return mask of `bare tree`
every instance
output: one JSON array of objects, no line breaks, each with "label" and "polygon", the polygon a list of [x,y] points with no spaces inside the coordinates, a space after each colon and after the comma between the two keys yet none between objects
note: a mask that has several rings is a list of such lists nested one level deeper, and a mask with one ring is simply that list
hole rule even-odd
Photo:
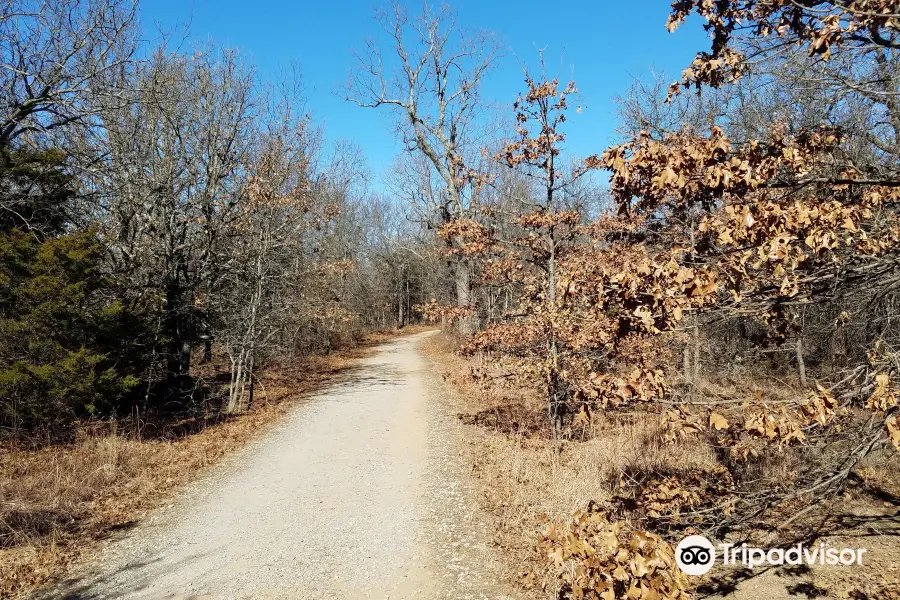
[{"label": "bare tree", "polygon": [[[229,357],[231,370],[227,412],[244,410],[253,400],[254,370],[257,364],[272,354],[280,335],[295,321],[305,316],[302,305],[304,287],[310,280],[304,245],[310,232],[330,218],[332,213],[323,197],[314,186],[312,167],[318,139],[306,118],[295,119],[286,105],[282,120],[268,123],[259,134],[240,199],[239,215],[229,226],[230,243],[224,247],[218,261],[224,265],[222,276],[210,290],[210,305],[218,341]],[[249,387],[249,398],[245,404],[244,396]]]},{"label": "bare tree", "polygon": [[[390,11],[377,13],[377,20],[389,37],[395,68],[386,63],[382,51],[373,40],[367,41],[365,51],[357,55],[359,65],[348,82],[346,98],[364,107],[387,107],[393,110],[407,150],[423,154],[440,177],[444,188],[440,196],[429,200],[429,211],[441,225],[457,219],[474,218],[478,213],[478,176],[468,163],[466,142],[474,127],[479,105],[479,91],[484,78],[499,54],[499,47],[494,37],[486,32],[470,37],[457,31],[455,16],[448,6],[432,12],[426,4],[420,16],[412,18],[396,3]],[[453,262],[457,306],[471,305],[470,264],[458,256]]]},{"label": "bare tree", "polygon": [[159,336],[165,347],[165,375],[170,393],[182,396],[188,392],[191,344],[196,340],[202,317],[197,295],[202,287],[212,287],[225,266],[219,260],[229,223],[237,218],[246,152],[252,130],[252,72],[243,67],[234,52],[197,53],[190,57],[174,56],[159,50],[139,71],[134,86],[140,93],[133,103],[104,110],[101,115],[105,148],[99,150],[104,162],[95,171],[94,185],[100,191],[103,229],[112,271],[129,281],[129,291],[161,306]]},{"label": "bare tree", "polygon": [[105,86],[113,73],[131,61],[136,47],[135,13],[137,4],[132,0],[6,0],[0,4],[0,110],[0,148],[5,148],[26,134],[50,131],[65,125],[84,123],[112,98],[119,96],[121,91]]}]

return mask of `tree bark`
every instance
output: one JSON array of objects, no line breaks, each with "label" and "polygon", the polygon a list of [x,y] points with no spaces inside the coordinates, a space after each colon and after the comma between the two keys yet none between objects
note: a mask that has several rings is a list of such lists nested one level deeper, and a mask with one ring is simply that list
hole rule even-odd
[{"label": "tree bark", "polygon": [[795,351],[798,369],[798,372],[801,386],[805,388],[807,385],[807,381],[805,365],[803,356],[802,339],[798,338],[795,345]]},{"label": "tree bark", "polygon": [[685,342],[683,350],[683,374],[684,378],[687,383],[693,383],[693,372],[691,368],[691,347],[690,343]]},{"label": "tree bark", "polygon": [[[471,292],[469,266],[468,262],[458,256],[453,265],[456,294],[458,308],[471,307]],[[460,319],[458,326],[458,332],[464,335],[469,335],[475,331],[474,314]]]},{"label": "tree bark", "polygon": [[699,380],[700,374],[700,350],[699,327],[695,317],[695,323],[693,327],[693,377],[695,382]]},{"label": "tree bark", "polygon": [[163,322],[164,334],[167,339],[167,345],[166,360],[167,364],[166,379],[166,388],[167,396],[174,397],[180,400],[186,396],[189,390],[188,382],[190,367],[190,344],[187,333],[187,326],[183,313],[183,296],[182,291],[177,283],[171,283],[166,286],[166,314]]}]

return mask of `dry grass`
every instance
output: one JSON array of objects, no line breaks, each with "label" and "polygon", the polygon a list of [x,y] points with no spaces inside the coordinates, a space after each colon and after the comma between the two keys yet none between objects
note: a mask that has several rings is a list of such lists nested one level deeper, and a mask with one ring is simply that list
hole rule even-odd
[{"label": "dry grass", "polygon": [[[546,414],[541,400],[533,390],[514,387],[504,375],[510,367],[497,357],[465,359],[453,353],[457,342],[446,334],[427,340],[425,347],[435,367],[456,392],[453,397],[472,446],[473,471],[479,482],[481,504],[496,519],[495,538],[508,579],[512,581],[543,560],[535,551],[545,515],[556,521],[566,520],[574,511],[585,509],[591,501],[602,503],[611,501],[622,478],[627,485],[632,474],[705,472],[718,464],[708,446],[685,442],[665,443],[657,417],[647,413],[610,417],[596,414],[584,432],[573,431],[576,441],[554,441],[546,435]],[[900,546],[900,515],[896,508],[900,492],[900,466],[892,450],[868,457],[847,494],[825,510],[828,514],[854,515],[845,522],[831,522],[830,539],[845,546],[869,548],[872,561],[868,569],[852,573],[813,572],[795,581],[798,591],[809,585],[844,594],[874,586],[878,589],[895,589],[900,575],[900,563],[896,559]],[[697,392],[715,396],[733,391],[725,386],[708,386]],[[476,383],[470,375],[472,368],[495,378],[488,383]],[[782,466],[776,460],[767,466],[767,474],[773,477]],[[783,389],[760,382],[769,394],[786,393]],[[538,581],[552,590],[556,582]]]},{"label": "dry grass", "polygon": [[63,574],[70,563],[91,549],[93,542],[134,523],[149,510],[167,500],[179,486],[226,454],[241,447],[300,401],[307,392],[318,388],[339,377],[374,345],[397,335],[416,332],[419,328],[407,328],[399,332],[384,332],[371,335],[359,346],[330,354],[305,358],[302,363],[271,370],[264,374],[256,405],[248,413],[213,424],[196,433],[172,439],[140,439],[141,425],[130,424],[127,431],[108,430],[103,434],[83,435],[75,444],[31,450],[0,448],[0,598],[17,597]]},{"label": "dry grass", "polygon": [[576,432],[576,438],[585,441],[554,441],[547,436],[544,425],[546,414],[542,401],[532,390],[515,387],[506,378],[496,379],[501,385],[485,385],[474,383],[469,375],[471,368],[486,369],[500,376],[509,368],[498,358],[467,360],[453,353],[455,342],[450,336],[431,337],[423,346],[435,367],[455,390],[454,399],[473,445],[473,473],[478,478],[481,504],[496,520],[494,543],[501,548],[507,578],[513,582],[536,562],[535,547],[545,516],[557,521],[567,519],[574,511],[585,509],[591,501],[603,502],[611,500],[619,479],[631,473],[650,473],[713,466],[714,457],[688,445],[665,443],[658,421],[633,415],[614,419],[595,418],[585,431]]}]

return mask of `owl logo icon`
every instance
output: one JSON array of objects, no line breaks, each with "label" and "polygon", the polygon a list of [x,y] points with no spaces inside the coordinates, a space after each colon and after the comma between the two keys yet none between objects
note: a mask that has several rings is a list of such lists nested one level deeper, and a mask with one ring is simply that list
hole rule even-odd
[{"label": "owl logo icon", "polygon": [[697,535],[693,535],[685,538],[677,545],[675,553],[676,562],[679,567],[685,574],[697,576],[707,573],[712,567],[715,562],[715,549],[712,543],[705,537]]}]

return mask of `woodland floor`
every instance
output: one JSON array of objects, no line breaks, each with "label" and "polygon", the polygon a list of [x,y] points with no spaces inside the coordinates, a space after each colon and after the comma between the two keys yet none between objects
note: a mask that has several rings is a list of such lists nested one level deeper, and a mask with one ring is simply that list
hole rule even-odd
[{"label": "woodland floor", "polygon": [[418,347],[431,333],[420,333],[381,344],[371,355],[355,363],[336,381],[288,410],[273,428],[187,486],[168,504],[128,531],[112,536],[95,555],[72,568],[70,577],[38,595],[43,598],[266,598],[327,599],[361,598],[496,599],[508,597],[497,583],[499,565],[492,559],[487,524],[467,483],[470,458],[462,452],[461,424],[445,402],[447,395],[441,383],[433,378]]},{"label": "woodland floor", "polygon": [[371,354],[379,343],[418,329],[410,327],[399,332],[373,333],[360,343],[325,355],[309,356],[300,361],[272,368],[263,373],[252,411],[226,419],[215,419],[207,423],[148,420],[143,414],[114,423],[99,423],[83,429],[74,444],[48,446],[35,450],[7,444],[0,446],[0,598],[21,597],[36,588],[67,574],[73,562],[94,550],[98,541],[132,528],[153,509],[169,502],[182,485],[246,444],[297,407],[305,403],[309,394],[345,377],[358,362]]},{"label": "woodland floor", "polygon": [[[554,597],[554,581],[541,577],[541,558],[535,549],[547,517],[557,522],[566,520],[576,511],[585,509],[592,500],[601,503],[611,500],[622,474],[707,466],[712,459],[690,443],[666,443],[649,415],[632,415],[619,421],[596,415],[582,430],[570,432],[570,441],[549,440],[544,405],[532,390],[518,388],[507,376],[511,367],[499,358],[464,358],[454,353],[455,339],[442,335],[430,337],[422,347],[435,369],[454,392],[451,401],[464,424],[463,435],[469,445],[479,506],[494,519],[492,544],[500,550],[502,579],[525,587],[536,598]],[[721,565],[699,580],[697,597],[780,600],[803,598],[844,598],[888,600],[900,599],[900,464],[896,452],[889,450],[870,457],[857,471],[845,494],[833,501],[803,523],[802,532],[808,546],[824,543],[840,548],[867,548],[863,566],[842,567],[816,566],[725,572]],[[474,372],[480,375],[478,382],[470,376]]]},{"label": "woodland floor", "polygon": [[[547,440],[541,404],[528,390],[475,384],[468,375],[473,368],[502,378],[506,366],[497,361],[466,360],[453,353],[453,340],[443,335],[417,333],[350,353],[340,353],[303,366],[304,377],[269,377],[264,401],[248,414],[171,442],[110,435],[86,439],[69,448],[3,454],[0,492],[35,512],[43,492],[48,515],[66,515],[29,540],[13,540],[0,553],[1,597],[20,595],[50,580],[38,598],[421,598],[436,599],[553,597],[553,583],[532,578],[530,589],[521,589],[523,577],[538,564],[535,549],[544,516],[561,521],[593,500],[608,500],[621,473],[671,464],[700,464],[709,459],[691,448],[661,443],[652,423],[642,418],[623,423],[595,420],[572,442]],[[835,500],[816,540],[869,550],[863,569],[756,570],[750,578],[715,571],[705,579],[700,597],[759,598],[892,598],[900,580],[900,470],[894,454],[874,457],[859,470],[846,496]]]}]

